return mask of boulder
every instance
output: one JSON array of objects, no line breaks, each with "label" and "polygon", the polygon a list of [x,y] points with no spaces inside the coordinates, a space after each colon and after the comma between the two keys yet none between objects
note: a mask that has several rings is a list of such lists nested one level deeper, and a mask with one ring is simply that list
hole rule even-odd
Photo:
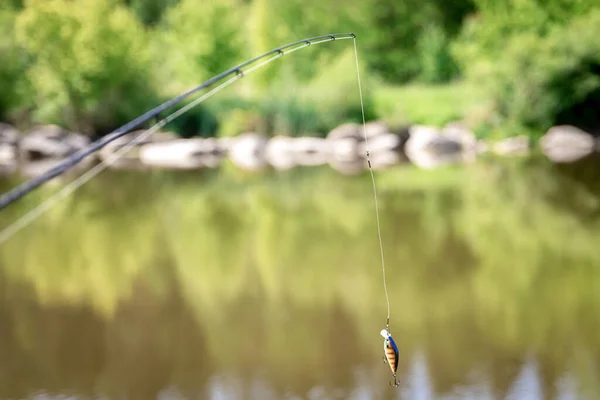
[{"label": "boulder", "polygon": [[361,129],[360,125],[352,123],[348,123],[339,126],[330,131],[326,140],[328,141],[330,149],[330,161],[340,163],[348,162],[349,163],[359,161],[360,158],[358,145],[362,140],[361,133]]},{"label": "boulder", "polygon": [[305,166],[314,166],[326,164],[329,157],[330,147],[330,143],[325,139],[314,137],[301,137],[299,138],[295,138],[292,143],[292,149],[295,161],[298,165]]},{"label": "boulder", "polygon": [[266,146],[268,141],[265,135],[251,132],[240,134],[234,141],[233,141],[229,150],[229,156],[233,164],[243,169],[252,171],[261,170],[266,167],[267,163],[266,158]]},{"label": "boulder", "polygon": [[217,144],[215,139],[191,138],[193,139],[183,139],[165,140],[152,143],[148,143],[141,146],[138,153],[140,161],[147,166],[158,167],[184,169],[195,169],[205,167],[216,167],[220,161],[221,157],[217,148]]},{"label": "boulder", "polygon": [[18,144],[20,136],[18,130],[11,125],[3,123],[0,123],[0,167],[2,170],[0,173],[8,173],[14,170],[18,159]]},{"label": "boulder", "polygon": [[582,130],[573,126],[565,125],[551,127],[540,140],[540,145],[543,153],[552,161],[558,163],[565,163],[572,162],[585,157],[595,150],[598,143],[600,142],[596,142],[593,136]]},{"label": "boulder", "polygon": [[31,161],[49,158],[53,159],[64,158],[84,148],[90,143],[90,139],[86,136],[68,131],[65,129],[56,125],[45,125],[36,127],[21,139],[19,146],[19,152],[22,159]]},{"label": "boulder", "polygon": [[413,125],[409,130],[410,136],[405,145],[404,151],[411,162],[421,168],[430,169],[450,164],[466,162],[465,151],[468,148],[463,138],[456,134],[444,135],[440,129],[434,127],[418,125]]},{"label": "boulder", "polygon": [[363,170],[363,156],[359,154],[360,150],[359,146],[362,141],[361,132],[361,126],[353,123],[347,123],[337,127],[330,131],[326,139],[329,147],[328,160],[329,165],[340,172],[346,174],[356,174]]},{"label": "boulder", "polygon": [[[148,130],[135,130],[109,143],[100,149],[98,155],[102,162],[109,163],[111,168],[125,168],[138,167],[143,165],[139,157],[139,153],[142,146],[153,143],[170,141],[179,138],[175,134],[167,132],[157,132],[147,135]],[[121,150],[127,146],[128,150]]]},{"label": "boulder", "polygon": [[265,156],[268,163],[275,168],[279,170],[286,170],[294,167],[296,164],[294,148],[294,139],[286,136],[275,136],[270,139],[266,145],[265,150]]}]

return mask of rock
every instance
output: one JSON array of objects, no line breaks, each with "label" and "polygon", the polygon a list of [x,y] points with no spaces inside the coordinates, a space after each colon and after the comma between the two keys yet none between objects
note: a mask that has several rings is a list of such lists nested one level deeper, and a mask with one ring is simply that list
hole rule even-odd
[{"label": "rock", "polygon": [[13,165],[17,163],[17,148],[13,145],[4,143],[0,143],[0,166],[9,166]]},{"label": "rock", "polygon": [[359,138],[361,135],[361,125],[354,123],[345,123],[333,129],[328,133],[327,138],[328,140],[332,140],[346,138],[350,137],[353,138]]},{"label": "rock", "polygon": [[446,125],[442,130],[442,134],[447,137],[455,140],[460,143],[465,150],[471,150],[475,149],[477,144],[477,140],[475,134],[467,127],[463,124],[459,122],[451,122]]},{"label": "rock", "polygon": [[393,133],[385,132],[368,138],[368,141],[361,142],[358,147],[361,154],[364,154],[364,168],[368,168],[368,164],[366,154],[366,147],[368,143],[369,155],[372,169],[377,170],[385,168],[408,161],[408,160],[402,150],[403,145],[405,141],[400,135]]},{"label": "rock", "polygon": [[217,146],[218,150],[223,156],[227,155],[232,145],[235,140],[233,137],[223,137],[221,138],[217,138]]},{"label": "rock", "polygon": [[279,170],[286,170],[294,167],[296,164],[294,149],[294,141],[292,138],[284,136],[276,136],[268,140],[265,150],[265,156],[268,163],[275,168]]},{"label": "rock", "polygon": [[330,131],[326,139],[329,145],[328,162],[333,168],[345,174],[355,174],[360,172],[363,168],[363,159],[359,152],[359,145],[362,141],[360,133],[360,125],[352,123],[348,123],[339,126]]},{"label": "rock", "polygon": [[19,153],[24,160],[37,160],[47,158],[64,158],[86,147],[90,142],[89,138],[80,134],[70,132],[56,125],[44,125],[35,128],[22,138],[19,147]]},{"label": "rock", "polygon": [[[400,164],[403,160],[401,154],[394,152],[384,152],[382,153],[378,153],[375,155],[371,155],[370,159],[371,161],[371,168],[374,170],[379,170],[388,168],[392,166]],[[365,167],[369,167],[366,164]]]},{"label": "rock", "polygon": [[445,136],[453,139],[460,143],[462,148],[462,158],[463,162],[472,163],[476,161],[477,155],[487,151],[488,149],[482,142],[478,141],[473,131],[461,122],[450,122],[443,128],[442,133]]},{"label": "rock", "polygon": [[254,171],[263,169],[266,165],[266,146],[268,141],[265,135],[254,133],[245,133],[238,136],[232,144],[229,151],[229,156],[232,162],[237,166],[243,169]]},{"label": "rock", "polygon": [[[165,142],[177,139],[177,135],[167,132],[156,132],[146,136],[147,130],[136,130],[125,135],[111,142],[100,149],[98,156],[104,163],[109,163],[111,168],[129,168],[142,166],[139,156],[140,148],[145,145],[152,143]],[[132,145],[125,151],[120,150],[130,144]],[[135,143],[131,143],[135,140]]]},{"label": "rock", "polygon": [[11,125],[3,123],[0,123],[0,168],[3,168],[0,172],[4,174],[12,172],[14,169],[18,160],[18,144],[20,136],[18,130]]},{"label": "rock", "polygon": [[[331,131],[327,139],[330,143],[330,164],[336,169],[344,173],[353,174],[358,173],[364,168],[368,168],[366,152],[368,146],[372,169],[379,169],[408,161],[404,149],[404,145],[409,137],[408,129],[404,129],[400,132],[393,131],[384,121],[374,121],[366,124],[363,131],[362,124],[344,124]],[[365,133],[367,138],[365,141]]]},{"label": "rock", "polygon": [[216,168],[221,162],[225,155],[225,153],[220,146],[219,141],[215,138],[205,138],[204,141],[204,148],[202,153],[202,158],[204,165],[209,168]]},{"label": "rock", "polygon": [[373,121],[365,124],[363,132],[362,125],[361,126],[360,132],[363,138],[366,130],[366,135],[368,139],[381,135],[387,134],[391,131],[389,127],[384,121]]},{"label": "rock", "polygon": [[552,161],[558,163],[564,163],[573,162],[586,156],[595,150],[597,143],[593,136],[582,130],[573,126],[566,125],[551,127],[544,136],[540,139],[540,143],[543,153]]},{"label": "rock", "polygon": [[[370,138],[368,138],[368,143],[369,153],[371,158],[375,155],[379,153],[390,152],[395,152],[401,149],[402,145],[402,140],[400,136],[396,134],[386,132]],[[366,148],[367,142],[361,142],[358,147],[360,154],[364,154],[366,159]]]},{"label": "rock", "polygon": [[448,136],[443,134],[442,131],[434,127],[416,125],[409,128],[410,136],[405,145],[404,151],[412,163],[422,168],[429,169],[449,164],[461,163],[471,159],[471,151],[467,150],[463,139],[454,134]]},{"label": "rock", "polygon": [[20,138],[19,131],[13,126],[9,124],[3,123],[0,122],[0,143],[4,143],[16,145]]},{"label": "rock", "polygon": [[358,161],[360,157],[358,153],[358,145],[361,141],[360,128],[359,124],[348,123],[339,126],[331,131],[328,135],[326,140],[329,142],[330,150],[330,161],[339,162],[353,162]]},{"label": "rock", "polygon": [[498,155],[507,156],[523,156],[529,154],[530,149],[529,146],[529,137],[522,135],[520,136],[512,137],[504,139],[492,145],[492,151]]},{"label": "rock", "polygon": [[153,143],[147,143],[141,146],[138,153],[139,159],[142,163],[149,166],[160,167],[186,169],[195,169],[205,167],[216,167],[220,161],[221,157],[218,150],[216,139],[211,139],[194,138],[190,139],[183,139],[165,140]]},{"label": "rock", "polygon": [[294,158],[297,164],[303,166],[314,166],[326,164],[329,157],[330,147],[330,143],[325,139],[313,137],[301,137],[293,140],[292,145]]}]

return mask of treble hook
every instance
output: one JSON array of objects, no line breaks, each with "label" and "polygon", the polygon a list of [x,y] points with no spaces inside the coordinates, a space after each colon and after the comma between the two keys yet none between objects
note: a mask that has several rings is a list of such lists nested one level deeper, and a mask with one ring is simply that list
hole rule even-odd
[{"label": "treble hook", "polygon": [[399,387],[399,382],[398,384],[396,374],[393,375],[394,379],[394,383],[389,382],[389,385],[392,387]]}]

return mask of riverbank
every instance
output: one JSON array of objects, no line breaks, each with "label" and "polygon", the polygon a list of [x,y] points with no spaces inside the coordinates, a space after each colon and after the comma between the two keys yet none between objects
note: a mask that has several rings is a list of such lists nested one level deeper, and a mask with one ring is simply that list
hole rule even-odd
[{"label": "riverbank", "polygon": [[[364,126],[351,123],[342,124],[328,133],[326,137],[292,137],[280,135],[270,136],[256,132],[243,132],[235,136],[219,138],[181,138],[170,132],[134,131],[108,144],[76,167],[84,169],[97,161],[116,169],[168,169],[191,170],[216,168],[227,162],[242,170],[259,171],[266,169],[285,170],[293,168],[328,165],[343,174],[357,174],[367,168],[369,161],[373,169],[380,170],[403,164],[411,164],[424,169],[432,169],[450,165],[462,165],[472,163],[485,156],[522,157],[540,151],[553,162],[574,162],[600,149],[599,141],[589,134],[571,126],[553,127],[545,133],[539,142],[534,142],[524,135],[498,140],[478,139],[475,133],[459,123],[449,123],[442,127],[419,125],[410,125],[395,129],[383,121],[373,121]],[[92,142],[84,135],[72,132],[56,125],[41,125],[24,134],[8,124],[0,124],[0,166],[3,174],[39,175],[58,164],[71,155],[86,148]],[[368,145],[369,160],[365,158]]]}]

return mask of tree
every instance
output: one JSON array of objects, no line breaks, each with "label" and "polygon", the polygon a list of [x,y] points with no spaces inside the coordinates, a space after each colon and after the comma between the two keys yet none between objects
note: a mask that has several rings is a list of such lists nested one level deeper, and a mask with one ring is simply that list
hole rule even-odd
[{"label": "tree", "polygon": [[25,8],[17,18],[15,30],[17,40],[36,60],[26,71],[35,93],[35,104],[38,111],[34,117],[41,122],[62,123],[70,128],[89,133],[108,131],[145,111],[156,102],[150,67],[150,55],[146,45],[144,29],[132,14],[115,0],[82,0],[75,8],[70,0],[25,0]]},{"label": "tree", "polygon": [[585,114],[584,109],[600,106],[600,46],[597,39],[600,34],[600,8],[591,2],[558,0],[543,2],[531,0],[516,0],[504,1],[478,0],[479,15],[466,25],[461,40],[455,45],[455,55],[462,65],[468,79],[492,95],[496,105],[495,116],[499,123],[512,125],[517,128],[534,129],[540,133],[561,119],[565,122],[600,127],[600,119],[595,111]]},{"label": "tree", "polygon": [[124,0],[125,2],[131,9],[142,23],[147,26],[154,26],[161,21],[167,9],[176,6],[180,0]]},{"label": "tree", "polygon": [[234,0],[221,0],[217,2],[209,2],[200,7],[196,0],[182,0],[176,7],[169,9],[156,33],[156,62],[163,65],[162,71],[166,81],[172,82],[169,92],[179,92],[187,89],[243,61],[245,42],[244,20],[245,6]]},{"label": "tree", "polygon": [[27,100],[27,83],[22,72],[26,68],[27,62],[27,55],[17,44],[12,33],[14,29],[14,25],[17,13],[15,9],[10,5],[5,4],[0,7],[0,58],[2,61],[0,64],[0,118],[4,120],[14,119],[14,114],[24,107]]},{"label": "tree", "polygon": [[[390,82],[404,83],[419,78],[428,81],[448,80],[456,75],[456,68],[449,50],[450,41],[459,33],[464,18],[475,10],[472,0],[458,0],[451,2],[439,0],[405,0],[401,1],[375,0],[369,4],[369,21],[364,29],[365,43],[368,48],[367,61],[371,69]],[[425,75],[421,74],[425,69]]]}]

